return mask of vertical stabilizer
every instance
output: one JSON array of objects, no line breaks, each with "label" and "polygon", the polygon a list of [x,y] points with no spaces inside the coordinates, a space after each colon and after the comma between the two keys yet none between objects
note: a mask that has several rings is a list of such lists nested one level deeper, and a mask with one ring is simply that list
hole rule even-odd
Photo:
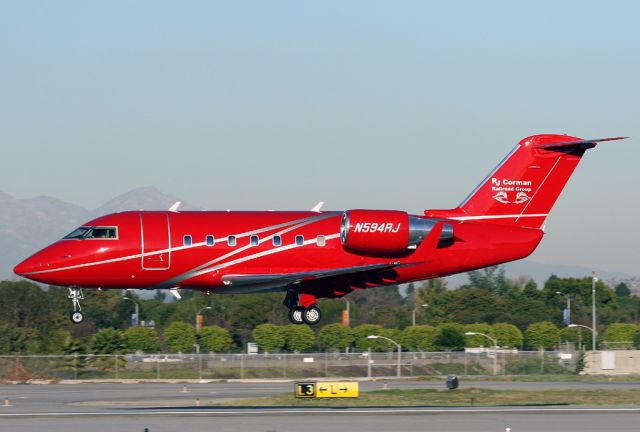
[{"label": "vertical stabilizer", "polygon": [[474,220],[499,224],[536,228],[541,228],[550,211],[580,160],[585,151],[596,146],[598,142],[622,139],[623,137],[589,140],[563,135],[549,135],[533,135],[522,140],[456,209],[448,211],[426,211],[427,215],[433,217],[447,217],[459,220]]}]

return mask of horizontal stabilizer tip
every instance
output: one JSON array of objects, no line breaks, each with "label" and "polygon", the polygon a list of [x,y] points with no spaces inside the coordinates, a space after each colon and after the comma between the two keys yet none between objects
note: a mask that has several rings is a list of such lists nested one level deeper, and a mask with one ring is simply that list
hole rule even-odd
[{"label": "horizontal stabilizer tip", "polygon": [[601,142],[612,141],[626,139],[629,137],[611,137],[609,138],[574,140],[570,141],[556,142],[537,144],[532,147],[537,148],[554,148],[569,147],[581,145],[594,145]]}]

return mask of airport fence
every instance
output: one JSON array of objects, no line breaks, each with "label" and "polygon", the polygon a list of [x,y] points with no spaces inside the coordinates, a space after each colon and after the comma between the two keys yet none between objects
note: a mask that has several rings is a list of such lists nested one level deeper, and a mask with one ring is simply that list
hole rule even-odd
[{"label": "airport fence", "polygon": [[406,377],[454,375],[493,375],[569,374],[578,372],[580,353],[575,351],[538,351],[532,352],[497,350],[479,350],[475,352],[402,352],[399,359],[397,352],[269,354],[137,354],[115,355],[0,355],[0,379],[18,381],[39,379],[68,380],[101,379],[244,379],[275,378],[296,379],[316,377],[357,377],[368,378],[400,376]]}]

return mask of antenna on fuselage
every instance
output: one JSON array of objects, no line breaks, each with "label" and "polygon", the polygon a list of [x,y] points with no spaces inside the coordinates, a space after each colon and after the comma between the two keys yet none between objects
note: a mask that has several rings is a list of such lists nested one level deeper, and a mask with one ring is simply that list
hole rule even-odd
[{"label": "antenna on fuselage", "polygon": [[321,212],[321,209],[324,204],[324,202],[323,201],[319,201],[311,210],[311,211],[319,213]]},{"label": "antenna on fuselage", "polygon": [[174,212],[178,212],[178,208],[181,204],[181,201],[178,201],[172,205],[169,209],[169,211]]}]

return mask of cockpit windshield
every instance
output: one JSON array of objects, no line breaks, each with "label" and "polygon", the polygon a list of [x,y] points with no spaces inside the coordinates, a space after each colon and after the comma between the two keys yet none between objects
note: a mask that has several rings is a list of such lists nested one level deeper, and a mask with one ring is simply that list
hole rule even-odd
[{"label": "cockpit windshield", "polygon": [[63,238],[65,239],[117,239],[117,227],[80,227]]}]

